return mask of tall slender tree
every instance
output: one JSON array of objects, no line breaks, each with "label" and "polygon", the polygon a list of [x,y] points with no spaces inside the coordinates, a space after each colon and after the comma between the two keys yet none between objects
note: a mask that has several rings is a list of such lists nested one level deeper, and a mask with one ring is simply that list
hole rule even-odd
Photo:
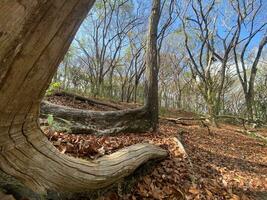
[{"label": "tall slender tree", "polygon": [[149,22],[148,36],[147,38],[146,61],[146,93],[145,106],[147,107],[149,114],[151,118],[151,126],[154,132],[157,129],[158,125],[158,111],[159,113],[158,104],[158,73],[159,69],[158,62],[158,51],[157,46],[158,30],[158,26],[160,18],[160,10],[161,6],[160,4],[160,0],[153,0],[152,9]]},{"label": "tall slender tree", "polygon": [[[238,27],[237,38],[233,44],[234,50],[234,59],[236,67],[237,74],[242,87],[245,98],[246,105],[247,109],[247,117],[253,120],[255,114],[254,105],[254,98],[255,94],[254,88],[256,76],[258,69],[258,64],[260,60],[261,55],[264,48],[267,44],[267,20],[261,20],[259,24],[257,21],[260,13],[263,9],[263,4],[262,0],[254,0],[244,1],[236,0],[231,2],[232,7],[237,17],[237,29]],[[254,40],[257,36],[261,37],[258,44],[257,49],[253,58],[248,58],[251,56],[250,45],[256,40]],[[245,37],[241,35],[245,33],[249,33]]]}]

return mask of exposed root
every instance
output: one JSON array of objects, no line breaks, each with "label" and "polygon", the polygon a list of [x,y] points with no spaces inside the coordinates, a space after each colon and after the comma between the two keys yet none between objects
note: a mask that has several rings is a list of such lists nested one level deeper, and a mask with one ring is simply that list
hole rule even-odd
[{"label": "exposed root", "polygon": [[149,130],[151,126],[150,118],[147,111],[145,107],[134,109],[115,111],[92,111],[76,109],[68,107],[53,104],[46,101],[43,101],[41,105],[41,114],[51,114],[55,117],[64,119],[69,121],[72,125],[70,129],[74,133],[94,133],[102,135],[105,134],[113,134],[126,131],[135,132],[140,132]]}]

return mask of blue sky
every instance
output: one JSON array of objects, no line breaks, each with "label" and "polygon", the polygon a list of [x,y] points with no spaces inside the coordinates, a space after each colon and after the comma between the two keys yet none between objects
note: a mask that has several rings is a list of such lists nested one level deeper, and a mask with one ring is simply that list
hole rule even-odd
[{"label": "blue sky", "polygon": [[[217,29],[219,33],[221,36],[225,35],[224,31],[226,26],[222,23],[227,20],[228,26],[232,26],[236,21],[236,16],[232,13],[233,9],[229,4],[229,0],[217,0],[218,4],[218,9],[214,14],[214,15],[218,15],[217,24]],[[131,0],[133,5],[134,5],[134,13],[140,5],[142,8],[142,12],[138,12],[143,16],[144,28],[145,30],[148,22],[148,18],[151,7],[152,0],[148,1],[138,0]],[[267,0],[262,0],[263,4],[256,21],[257,21],[256,26],[256,27],[261,25],[264,21],[267,22]],[[252,49],[258,46],[259,43],[261,38],[262,38],[263,34],[266,34],[266,27],[262,32],[258,33],[251,42],[249,49]],[[243,38],[247,36],[248,36],[248,31],[247,27],[243,26],[242,25],[241,37]],[[173,25],[170,30],[174,30],[180,27],[180,22],[178,18],[177,20]],[[82,27],[77,34],[77,37],[82,38],[84,34],[87,34],[85,30]],[[206,4],[212,0],[203,0],[204,4]],[[94,10],[93,8],[90,14],[94,14]],[[162,17],[162,21],[164,21],[164,17]],[[89,23],[85,21],[84,23]],[[244,0],[247,1],[249,0]]]}]

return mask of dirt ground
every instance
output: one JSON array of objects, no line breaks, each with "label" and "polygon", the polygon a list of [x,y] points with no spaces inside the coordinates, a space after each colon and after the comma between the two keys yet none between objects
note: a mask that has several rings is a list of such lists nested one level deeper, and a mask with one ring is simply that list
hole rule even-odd
[{"label": "dirt ground", "polygon": [[[210,127],[210,131],[200,123],[196,122],[192,123],[177,124],[161,119],[159,133],[131,133],[121,134],[114,136],[105,136],[97,137],[93,135],[77,135],[54,132],[47,128],[45,130],[46,135],[61,152],[77,157],[81,157],[85,159],[95,159],[106,154],[109,154],[121,148],[137,143],[146,142],[156,144],[169,151],[169,156],[168,158],[153,165],[150,171],[143,175],[139,176],[130,190],[124,191],[120,189],[102,195],[99,199],[113,200],[118,199],[193,199],[222,200],[226,199],[235,200],[245,200],[250,199],[263,200],[267,199],[267,146],[266,142],[260,140],[243,134],[237,131],[242,128],[241,126],[225,124],[220,123],[220,128],[216,128]],[[176,140],[178,137],[185,148],[186,154],[183,153]],[[259,128],[258,133],[266,134],[267,130]]]}]

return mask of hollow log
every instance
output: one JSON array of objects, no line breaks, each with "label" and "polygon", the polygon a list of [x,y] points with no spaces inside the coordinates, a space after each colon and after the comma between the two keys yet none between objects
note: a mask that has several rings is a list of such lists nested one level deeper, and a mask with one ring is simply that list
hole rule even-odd
[{"label": "hollow log", "polygon": [[78,28],[95,1],[91,0],[49,0],[43,1],[29,0],[25,1],[3,0],[0,3],[0,171],[16,180],[36,192],[43,193],[50,191],[78,192],[105,187],[128,175],[144,162],[150,159],[163,158],[168,153],[160,148],[149,144],[138,144],[119,151],[115,153],[93,161],[89,161],[70,157],[59,152],[47,139],[39,127],[38,120],[40,103],[57,67],[67,50]]}]

